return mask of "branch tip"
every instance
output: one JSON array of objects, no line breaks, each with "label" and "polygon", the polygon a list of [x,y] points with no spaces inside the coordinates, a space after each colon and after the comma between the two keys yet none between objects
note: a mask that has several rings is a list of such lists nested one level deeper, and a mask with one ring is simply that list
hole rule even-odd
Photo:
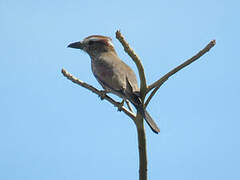
[{"label": "branch tip", "polygon": [[[102,91],[90,85],[75,77],[64,69],[63,67],[61,71],[64,76],[68,79],[72,81],[72,82],[77,84],[91,91],[99,96],[103,95],[102,94]],[[121,110],[135,122],[135,118],[136,118],[134,113],[129,111],[128,109],[123,106],[121,107],[120,108]],[[119,108],[120,107],[118,106],[122,103],[120,103],[111,98],[110,96],[106,95],[104,96],[104,100],[106,100],[115,106]]]},{"label": "branch tip", "polygon": [[173,69],[163,76],[161,78],[150,85],[149,85],[147,89],[147,93],[148,93],[153,89],[154,89],[151,93],[146,102],[145,105],[146,106],[148,105],[151,99],[158,90],[169,78],[170,77],[185,67],[192,63],[198,59],[206,53],[213,47],[215,46],[216,42],[216,40],[212,40],[201,50],[198,53],[175,68]]},{"label": "branch tip", "polygon": [[140,80],[140,92],[143,102],[146,95],[147,87],[146,79],[143,66],[140,59],[136,54],[133,49],[129,46],[128,42],[126,41],[124,37],[121,33],[120,30],[117,30],[116,33],[116,37],[120,42],[124,48],[124,51],[129,55],[136,65],[137,67]]}]

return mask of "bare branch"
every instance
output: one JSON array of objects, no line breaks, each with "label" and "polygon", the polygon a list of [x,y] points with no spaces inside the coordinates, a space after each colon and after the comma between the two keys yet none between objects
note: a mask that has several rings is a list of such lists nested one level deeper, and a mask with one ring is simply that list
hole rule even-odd
[{"label": "bare branch", "polygon": [[[137,129],[138,138],[139,156],[140,163],[139,161],[139,180],[147,180],[147,159],[146,140],[144,127],[143,118],[140,112],[138,110],[137,112],[135,124]],[[146,79],[143,66],[140,59],[130,47],[119,30],[116,33],[116,37],[121,43],[124,48],[125,52],[130,56],[135,63],[137,67],[140,79],[140,95],[143,103],[146,95],[147,89]]]},{"label": "bare branch", "polygon": [[162,85],[162,84],[168,80],[168,78],[177,72],[185,67],[198,59],[211,49],[216,43],[215,39],[214,41],[213,39],[207,46],[191,58],[186,61],[169,72],[162,77],[160,79],[149,86],[148,85],[147,93],[153,89],[154,88],[155,88],[151,93],[147,100],[146,101],[145,106],[146,108],[152,98],[158,90]]},{"label": "bare branch", "polygon": [[146,78],[145,75],[143,66],[140,59],[136,54],[134,51],[129,45],[124,38],[124,37],[119,30],[117,31],[116,32],[116,37],[120,42],[124,48],[124,50],[132,59],[135,63],[137,67],[140,79],[140,93],[142,100],[144,100],[147,90]]},{"label": "bare branch", "polygon": [[[61,70],[63,71],[61,71],[63,75],[73,82],[87,89],[100,96],[102,95],[102,92],[94,87],[86,83],[75,77],[64,69]],[[135,122],[136,117],[134,113],[129,111],[128,109],[123,106],[120,105],[122,104],[118,102],[113,99],[107,95],[103,98],[105,99],[112,104],[117,107],[118,107],[119,110],[124,112],[127,115]]]},{"label": "bare branch", "polygon": [[[213,39],[208,45],[194,56],[186,61],[169,72],[162,77],[158,80],[152,84],[148,86],[147,91],[147,93],[153,89],[154,88],[159,86],[160,87],[164,82],[168,80],[168,78],[174,74],[188,65],[195,61],[202,56],[212,48],[216,43],[215,39],[214,41]],[[157,92],[155,90],[154,94]],[[149,97],[153,98],[151,97],[153,97],[153,95]],[[149,99],[148,101],[150,101]]]},{"label": "bare branch", "polygon": [[140,160],[139,167],[139,180],[147,180],[147,155],[146,138],[145,131],[143,122],[143,118],[141,116],[137,116],[137,124],[138,122],[137,129],[138,140],[139,156],[139,162]]},{"label": "bare branch", "polygon": [[126,99],[125,101],[127,105],[129,110],[132,112],[133,112],[133,109],[130,102],[128,102],[130,101]]},{"label": "bare branch", "polygon": [[160,87],[164,82],[161,82],[163,83],[156,87],[155,88],[151,93],[149,97],[147,99],[145,103],[145,109],[147,107],[150,101],[155,94],[158,90]]},{"label": "bare branch", "polygon": [[[133,120],[136,126],[137,130],[138,137],[139,159],[140,159],[139,166],[139,180],[147,180],[147,158],[146,141],[146,137],[144,127],[144,120],[139,110],[137,110],[137,114],[135,115],[131,106],[128,100],[126,102],[128,109],[126,108],[120,103],[116,101],[107,95],[102,96],[102,92],[94,87],[78,79],[72,75],[64,69],[62,69],[62,74],[70,80],[75,83],[85,88],[102,97],[108,101],[122,111]],[[140,95],[143,103],[147,93],[154,89],[144,104],[146,108],[152,98],[158,90],[168,79],[170,77],[183,68],[195,61],[202,56],[207,52],[217,43],[213,39],[207,46],[194,56],[172,70],[155,82],[148,86],[147,87],[146,79],[143,66],[140,59],[126,41],[119,30],[116,33],[116,37],[120,42],[124,48],[124,50],[132,59],[135,63],[137,67],[140,79]]]}]

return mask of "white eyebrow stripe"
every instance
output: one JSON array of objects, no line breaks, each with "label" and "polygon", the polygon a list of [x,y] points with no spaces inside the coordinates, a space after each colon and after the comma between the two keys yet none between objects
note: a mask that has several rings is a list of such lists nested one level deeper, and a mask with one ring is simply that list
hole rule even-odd
[{"label": "white eyebrow stripe", "polygon": [[103,39],[101,38],[95,37],[91,37],[84,40],[89,41],[91,41],[89,40],[96,41]]},{"label": "white eyebrow stripe", "polygon": [[[83,41],[88,42],[91,40],[94,41],[99,41],[105,38],[97,37],[91,37],[89,38],[88,38]],[[113,43],[112,43],[111,39],[107,38],[106,37],[108,44],[113,47],[114,47]]]}]

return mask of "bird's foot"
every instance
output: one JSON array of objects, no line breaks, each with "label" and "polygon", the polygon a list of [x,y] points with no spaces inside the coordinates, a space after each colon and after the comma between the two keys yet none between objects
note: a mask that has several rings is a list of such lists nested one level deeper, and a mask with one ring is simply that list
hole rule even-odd
[{"label": "bird's foot", "polygon": [[101,89],[99,96],[101,100],[104,100],[106,96],[107,92],[108,91],[102,90]]},{"label": "bird's foot", "polygon": [[118,105],[118,111],[122,111],[122,108],[124,104],[124,100],[122,100]]}]

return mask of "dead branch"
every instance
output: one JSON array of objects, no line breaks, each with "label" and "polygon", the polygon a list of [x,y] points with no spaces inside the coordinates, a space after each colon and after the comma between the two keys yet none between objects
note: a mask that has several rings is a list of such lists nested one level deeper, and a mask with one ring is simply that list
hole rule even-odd
[{"label": "dead branch", "polygon": [[[125,52],[130,56],[135,63],[137,67],[140,79],[140,93],[143,103],[147,93],[154,89],[148,98],[145,103],[145,107],[148,105],[152,98],[165,81],[177,72],[185,67],[195,61],[211,49],[215,44],[215,40],[212,40],[207,46],[194,56],[175,68],[166,74],[158,80],[147,87],[146,79],[143,66],[139,58],[132,49],[126,41],[123,35],[122,35],[119,30],[116,33],[116,37],[120,42],[124,48]],[[138,139],[139,157],[139,180],[147,180],[147,160],[146,139],[143,117],[138,111],[136,115],[134,114],[130,104],[126,101],[128,108],[126,108],[120,103],[108,96],[106,94],[103,98],[115,106],[122,111],[133,120],[136,126],[137,130]],[[102,95],[102,92],[94,87],[78,79],[72,75],[64,69],[62,69],[62,74],[70,80],[75,83],[87,89],[100,96]]]},{"label": "dead branch", "polygon": [[[139,155],[139,180],[147,180],[147,152],[146,141],[144,125],[144,121],[142,116],[138,110],[137,112],[136,119],[136,123],[135,123],[137,130],[138,139]],[[146,79],[143,66],[140,59],[126,41],[124,37],[119,30],[116,33],[116,37],[120,42],[124,48],[125,52],[130,56],[136,65],[138,70],[138,72],[140,79],[140,95],[143,103],[147,92],[147,86]]]},{"label": "dead branch", "polygon": [[[64,69],[61,70],[63,71],[61,71],[63,75],[73,82],[87,89],[100,96],[102,95],[101,91],[90,85],[86,83],[75,77]],[[107,95],[103,98],[115,106],[121,111],[122,111],[134,121],[135,121],[136,117],[134,113],[129,111],[128,109],[121,105],[122,104],[118,102],[113,99]]]},{"label": "dead branch", "polygon": [[146,108],[147,106],[154,95],[157,91],[163,84],[163,83],[167,81],[169,77],[170,77],[185,67],[192,63],[198,59],[210,50],[216,43],[216,41],[215,40],[211,40],[208,45],[191,58],[187,60],[183,63],[172,70],[166,74],[158,80],[152,84],[148,86],[147,91],[147,93],[151,91],[154,87],[155,88],[150,95],[146,101],[145,106]]},{"label": "dead branch", "polygon": [[214,41],[213,39],[205,48],[200,51],[195,55],[191,58],[186,61],[169,72],[162,77],[158,80],[152,84],[148,86],[147,92],[151,91],[154,88],[158,86],[163,84],[167,79],[168,81],[168,78],[174,74],[188,65],[195,61],[202,56],[212,48],[216,43],[215,39]]},{"label": "dead branch", "polygon": [[133,49],[129,46],[128,42],[126,41],[124,37],[121,33],[119,29],[116,33],[116,37],[120,42],[124,48],[124,50],[132,59],[136,65],[137,67],[140,79],[140,93],[142,100],[143,102],[146,94],[147,88],[147,86],[146,79],[143,66],[140,59],[136,54]]}]

